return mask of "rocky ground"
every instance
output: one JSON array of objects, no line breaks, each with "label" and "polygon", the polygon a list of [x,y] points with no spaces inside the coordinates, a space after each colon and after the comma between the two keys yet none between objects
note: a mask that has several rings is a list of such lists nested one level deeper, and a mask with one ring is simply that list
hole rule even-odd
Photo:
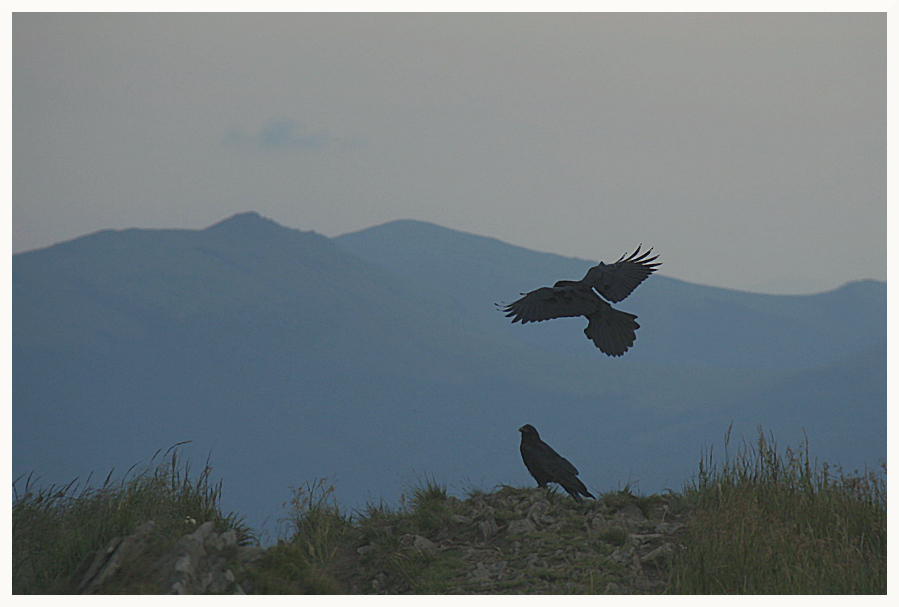
[{"label": "rocky ground", "polygon": [[185,535],[170,548],[162,549],[160,539],[155,532],[156,524],[148,520],[131,535],[113,539],[105,549],[89,555],[72,576],[71,583],[76,593],[84,594],[107,593],[182,594],[244,594],[243,588],[235,581],[235,572],[250,566],[261,558],[265,552],[259,547],[239,546],[236,532],[232,530],[217,534],[211,522],[202,523],[193,533]]},{"label": "rocky ground", "polygon": [[[541,490],[505,487],[493,493],[478,493],[464,500],[449,496],[430,504],[415,526],[399,516],[370,517],[365,526],[335,550],[322,569],[332,583],[324,590],[349,594],[563,594],[649,594],[665,592],[671,555],[683,529],[685,514],[677,512],[677,496],[634,497],[627,491],[577,503],[567,496]],[[117,592],[123,577],[130,577],[129,591],[176,594],[251,593],[262,591],[252,572],[264,562],[265,549],[239,545],[234,531],[218,533],[206,522],[165,550],[154,544],[152,520],[126,538],[116,538],[103,550],[88,557],[72,578],[72,586],[82,593]],[[279,591],[301,592],[288,586]],[[134,586],[135,575],[143,582]]]},{"label": "rocky ground", "polygon": [[[668,563],[684,524],[682,515],[674,514],[667,497],[616,500],[614,496],[578,504],[566,496],[549,494],[545,490],[505,488],[495,493],[476,495],[464,501],[448,497],[449,523],[429,536],[404,534],[394,549],[389,541],[372,541],[357,548],[359,560],[347,591],[357,593],[398,593],[419,592],[482,594],[507,593],[587,593],[642,594],[663,593],[667,585]],[[415,564],[406,570],[397,564]]]}]

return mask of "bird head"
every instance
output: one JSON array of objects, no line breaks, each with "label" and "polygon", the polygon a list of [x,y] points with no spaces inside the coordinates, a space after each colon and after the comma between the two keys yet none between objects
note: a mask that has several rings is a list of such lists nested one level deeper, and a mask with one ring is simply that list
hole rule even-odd
[{"label": "bird head", "polygon": [[525,424],[525,425],[519,428],[523,438],[524,437],[535,438],[539,438],[539,435],[535,427],[529,424]]}]

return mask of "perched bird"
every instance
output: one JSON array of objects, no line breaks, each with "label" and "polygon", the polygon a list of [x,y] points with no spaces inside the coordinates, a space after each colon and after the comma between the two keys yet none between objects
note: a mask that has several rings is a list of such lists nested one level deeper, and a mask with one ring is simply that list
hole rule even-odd
[{"label": "perched bird", "polygon": [[604,299],[614,303],[623,300],[641,283],[660,266],[661,262],[654,263],[658,255],[650,257],[652,248],[641,255],[639,245],[637,250],[626,259],[626,253],[614,263],[606,265],[602,262],[588,270],[584,278],[578,281],[560,280],[552,287],[542,287],[528,293],[512,303],[497,307],[515,322],[536,322],[563,317],[585,316],[589,321],[584,333],[602,352],[610,356],[621,356],[633,345],[639,325],[636,321],[637,316],[614,309]]},{"label": "perched bird", "polygon": [[527,424],[519,428],[521,435],[520,450],[525,466],[541,488],[545,488],[548,482],[558,483],[564,489],[578,502],[582,501],[581,495],[593,498],[582,481],[577,478],[578,471],[568,460],[561,456],[551,447],[540,439],[538,432],[532,425]]}]

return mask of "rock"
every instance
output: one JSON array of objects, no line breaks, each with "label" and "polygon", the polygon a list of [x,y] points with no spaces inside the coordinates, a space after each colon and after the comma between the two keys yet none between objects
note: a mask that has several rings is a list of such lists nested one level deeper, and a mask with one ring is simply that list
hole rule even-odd
[{"label": "rock", "polygon": [[482,533],[484,538],[488,539],[494,535],[495,535],[498,530],[498,526],[492,516],[489,519],[479,522],[479,528]]},{"label": "rock", "polygon": [[383,572],[379,572],[371,581],[373,591],[377,593],[384,587],[387,577]]},{"label": "rock", "polygon": [[534,502],[527,512],[526,518],[531,521],[536,525],[547,524],[551,524],[555,523],[557,519],[547,514],[549,507],[548,503],[542,502]]},{"label": "rock", "polygon": [[590,526],[593,531],[601,531],[607,529],[610,525],[609,523],[602,514],[598,514],[592,518],[590,522]]},{"label": "rock", "polygon": [[405,549],[425,553],[437,552],[438,546],[423,536],[419,535],[405,534],[400,539],[400,543]]},{"label": "rock", "polygon": [[537,529],[534,523],[528,518],[524,519],[512,521],[507,525],[507,534],[512,536],[528,534],[536,531]]},{"label": "rock", "polygon": [[658,543],[663,538],[663,534],[653,533],[647,534],[631,534],[631,538],[635,543],[640,544],[647,544]]},{"label": "rock", "polygon": [[475,581],[483,583],[490,583],[490,572],[481,560],[476,565],[475,570],[470,574],[472,581]]},{"label": "rock", "polygon": [[[260,547],[239,547],[236,530],[230,530],[216,534],[213,522],[205,522],[192,532],[182,537],[149,566],[149,578],[158,580],[158,592],[165,594],[214,594],[229,593],[244,594],[244,590],[236,583],[234,573],[228,563],[235,563],[241,566],[257,561],[264,553]],[[79,578],[75,586],[78,593],[89,594],[103,592],[103,588],[126,563],[139,562],[144,568],[147,550],[160,539],[154,535],[155,527],[154,521],[147,521],[127,537],[113,539],[104,550],[89,556],[90,565],[84,564],[75,571]]]},{"label": "rock", "polygon": [[614,582],[609,582],[606,586],[604,590],[604,594],[622,594],[622,590],[620,586]]},{"label": "rock", "polygon": [[220,537],[225,546],[236,546],[238,542],[238,538],[236,530],[232,529],[222,533]]},{"label": "rock", "polygon": [[637,522],[647,520],[640,508],[635,503],[630,503],[622,508],[613,515],[613,519],[625,520],[629,520]]},{"label": "rock", "polygon": [[[151,520],[142,525],[131,535],[125,538],[117,537],[110,541],[106,548],[93,556],[93,559],[89,554],[90,564],[76,586],[77,594],[90,594],[94,593],[117,572],[125,561],[136,557],[145,551],[150,542],[150,537],[155,527],[155,523]],[[81,567],[75,573],[80,573]]]},{"label": "rock", "polygon": [[636,558],[636,549],[633,545],[629,547],[615,550],[610,557],[614,561],[625,564],[629,564],[634,562]]},{"label": "rock", "polygon": [[667,542],[639,558],[643,565],[659,566],[665,564],[674,550],[673,544]]},{"label": "rock", "polygon": [[675,522],[671,523],[667,522],[659,522],[656,527],[657,531],[664,534],[671,534],[685,527],[684,523]]},{"label": "rock", "polygon": [[437,552],[438,546],[426,538],[417,534],[413,539],[412,545],[414,549],[424,553],[430,553]]},{"label": "rock", "polygon": [[476,518],[486,518],[493,519],[495,516],[495,509],[491,506],[482,503],[482,504],[478,509]]},{"label": "rock", "polygon": [[[439,573],[452,580],[445,594],[508,593],[546,594],[559,592],[633,594],[665,592],[671,559],[687,517],[681,513],[655,510],[648,520],[634,503],[614,512],[600,500],[580,505],[564,496],[550,503],[545,490],[502,490],[461,500],[448,498],[449,522],[435,536],[415,528],[377,520],[371,522],[379,538],[386,534],[399,538],[399,542],[377,542],[343,546],[335,565],[342,568],[337,580],[350,593],[397,594],[422,591],[421,578],[414,577],[433,565],[452,571]],[[87,557],[72,577],[73,585],[83,592],[97,593],[119,591],[121,575],[138,567],[150,568],[141,579],[159,580],[156,592],[178,594],[252,594],[251,575],[244,584],[242,571],[266,553],[260,546],[240,546],[237,531],[217,532],[213,524],[201,522],[166,550],[154,543],[160,539],[152,523],[144,524],[128,536],[114,539],[103,549]],[[401,576],[383,565],[397,560],[413,567]],[[446,555],[451,558],[408,558],[420,554]]]}]

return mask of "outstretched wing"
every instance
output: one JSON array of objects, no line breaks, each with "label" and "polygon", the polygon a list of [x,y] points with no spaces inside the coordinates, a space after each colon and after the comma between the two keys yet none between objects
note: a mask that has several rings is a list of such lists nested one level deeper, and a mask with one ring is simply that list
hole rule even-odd
[{"label": "outstretched wing", "polygon": [[612,302],[618,302],[624,299],[641,283],[660,266],[661,262],[652,263],[657,259],[658,255],[650,257],[652,248],[640,255],[641,244],[634,253],[625,259],[626,253],[614,263],[608,264],[601,263],[589,269],[585,277],[581,282],[594,288],[606,299]]},{"label": "outstretched wing", "polygon": [[537,322],[561,317],[586,316],[596,310],[598,302],[602,301],[587,288],[565,287],[543,287],[530,292],[512,303],[502,306],[498,306],[508,317],[512,317],[512,322]]}]

